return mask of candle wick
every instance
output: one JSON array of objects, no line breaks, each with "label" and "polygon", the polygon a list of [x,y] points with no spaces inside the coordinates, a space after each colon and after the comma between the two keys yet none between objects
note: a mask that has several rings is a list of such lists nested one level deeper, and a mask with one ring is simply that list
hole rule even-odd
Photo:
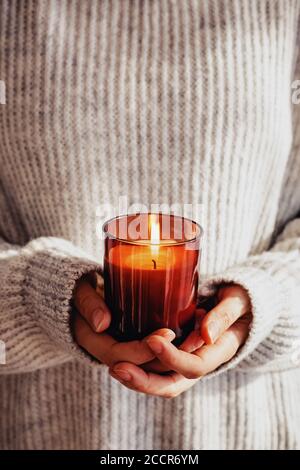
[{"label": "candle wick", "polygon": [[156,261],[152,259],[153,264],[153,268],[156,269],[157,268],[156,263]]}]

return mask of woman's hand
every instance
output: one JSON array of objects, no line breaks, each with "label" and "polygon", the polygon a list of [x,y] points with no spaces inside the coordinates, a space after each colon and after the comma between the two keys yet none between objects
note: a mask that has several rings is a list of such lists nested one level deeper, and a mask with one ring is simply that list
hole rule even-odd
[{"label": "woman's hand", "polygon": [[[244,343],[248,335],[251,320],[250,309],[250,300],[246,291],[241,286],[231,285],[220,289],[218,293],[218,304],[202,319],[198,333],[194,330],[179,349],[161,336],[154,334],[145,340],[160,363],[156,363],[157,370],[172,370],[166,375],[150,372],[127,361],[123,361],[110,368],[111,375],[130,389],[152,395],[167,397],[174,397],[185,391],[197,382],[202,377],[230,360]],[[197,312],[202,316],[203,312]]]},{"label": "woman's hand", "polygon": [[[109,326],[111,319],[110,313],[102,297],[95,289],[92,284],[91,278],[84,277],[78,283],[76,287],[73,300],[77,311],[74,321],[74,335],[77,343],[90,354],[99,361],[111,367],[121,361],[127,361],[133,364],[140,365],[152,360],[156,355],[147,344],[147,338],[140,341],[122,342],[122,344],[106,333],[103,333]],[[173,340],[175,336],[174,331],[167,329],[160,329],[153,333],[157,338],[164,338],[167,342]]]}]

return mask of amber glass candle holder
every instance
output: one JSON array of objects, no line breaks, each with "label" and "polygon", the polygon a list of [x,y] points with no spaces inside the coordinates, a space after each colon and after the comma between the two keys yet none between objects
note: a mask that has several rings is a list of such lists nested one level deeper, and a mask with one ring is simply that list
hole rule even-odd
[{"label": "amber glass candle holder", "polygon": [[202,234],[202,229],[197,223],[179,216],[149,213],[120,216],[106,222],[103,226],[105,244],[104,263],[104,278],[105,300],[112,314],[112,320],[109,332],[120,341],[128,341],[142,338],[157,329],[165,327],[173,330],[176,334],[176,343],[180,343],[193,327],[197,299],[198,279],[198,270],[200,259],[200,242]]}]

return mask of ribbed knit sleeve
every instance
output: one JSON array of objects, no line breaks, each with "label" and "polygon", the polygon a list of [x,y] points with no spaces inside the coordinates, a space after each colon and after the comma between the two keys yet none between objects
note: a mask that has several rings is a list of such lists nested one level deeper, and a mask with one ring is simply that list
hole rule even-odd
[{"label": "ribbed knit sleeve", "polygon": [[271,250],[258,255],[249,257],[246,262],[231,268],[207,280],[202,287],[202,291],[213,290],[222,284],[233,283],[238,284],[245,288],[250,297],[253,317],[249,335],[247,341],[234,358],[227,364],[221,367],[219,371],[237,366],[241,370],[257,369],[266,370],[273,370],[295,365],[295,361],[300,350],[300,311],[299,307],[300,289],[300,218],[290,222],[286,227]]},{"label": "ribbed knit sleeve", "polygon": [[90,361],[73,340],[71,326],[71,299],[76,280],[83,274],[92,270],[96,270],[100,267],[84,253],[69,242],[62,239],[50,237],[34,239],[23,247],[14,246],[0,240],[0,340],[5,343],[6,359],[6,364],[0,364],[0,374],[5,374],[26,372],[63,363],[75,357]]}]

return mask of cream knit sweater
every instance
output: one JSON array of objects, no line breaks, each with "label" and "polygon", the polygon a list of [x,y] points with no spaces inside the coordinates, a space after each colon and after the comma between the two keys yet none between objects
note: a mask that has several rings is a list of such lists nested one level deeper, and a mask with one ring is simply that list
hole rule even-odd
[{"label": "cream knit sweater", "polygon": [[[291,104],[292,81],[300,76],[300,67],[297,74],[297,27],[300,9],[300,0],[184,0],[140,1],[52,0],[26,1],[0,0],[0,79],[6,81],[6,105],[0,105],[0,150],[1,172],[0,203],[0,339],[6,343],[7,363],[0,366],[0,447],[7,449],[82,449],[135,449],[255,449],[300,448],[300,371],[297,365],[300,346],[299,310],[300,278],[300,184],[300,105]],[[252,300],[253,320],[249,338],[235,358],[178,398],[169,400],[141,395],[127,389],[110,378],[106,367],[94,362],[74,343],[70,326],[70,302],[75,281],[82,273],[101,266],[103,250],[96,234],[96,207],[103,202],[117,203],[119,195],[127,195],[130,202],[202,203],[201,221],[207,236],[201,264],[204,285],[216,286],[221,282],[234,281],[246,287]]]}]

